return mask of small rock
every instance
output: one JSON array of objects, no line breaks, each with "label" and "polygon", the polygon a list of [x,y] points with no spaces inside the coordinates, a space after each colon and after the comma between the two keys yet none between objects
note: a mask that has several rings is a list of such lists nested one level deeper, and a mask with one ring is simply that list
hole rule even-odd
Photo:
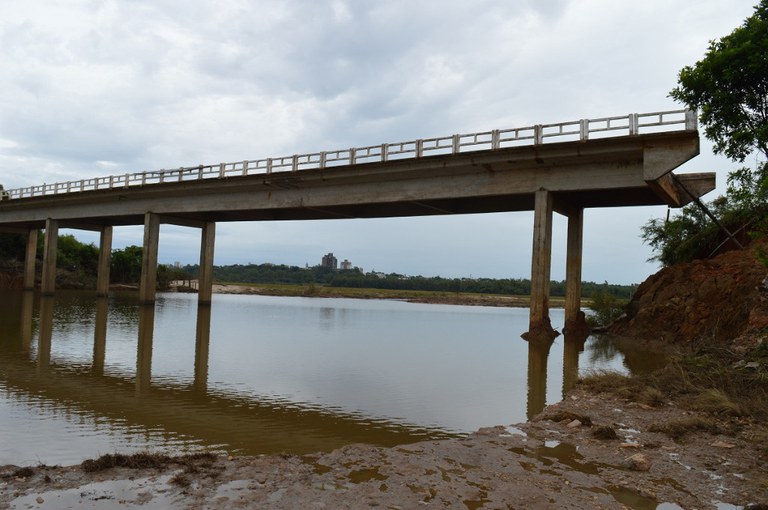
[{"label": "small rock", "polygon": [[592,432],[592,436],[598,439],[611,440],[619,439],[616,431],[612,427],[608,426],[599,426]]},{"label": "small rock", "polygon": [[636,471],[648,471],[651,466],[651,462],[643,453],[638,453],[627,458],[622,461],[622,466],[631,470]]},{"label": "small rock", "polygon": [[39,496],[36,498],[36,502],[39,504],[43,504],[45,500],[44,499],[42,496]]},{"label": "small rock", "polygon": [[640,447],[640,444],[635,442],[629,442],[625,443],[622,443],[619,447],[623,449],[628,449],[632,448],[635,449]]},{"label": "small rock", "polygon": [[581,426],[582,424],[581,420],[575,419],[574,420],[568,423],[567,426],[567,427],[571,428],[575,428]]},{"label": "small rock", "polygon": [[761,365],[760,362],[749,362],[744,365],[746,369],[747,368],[752,369],[756,369],[760,368]]},{"label": "small rock", "polygon": [[723,448],[730,449],[735,447],[735,444],[733,444],[718,440],[710,445],[710,446],[718,448]]}]

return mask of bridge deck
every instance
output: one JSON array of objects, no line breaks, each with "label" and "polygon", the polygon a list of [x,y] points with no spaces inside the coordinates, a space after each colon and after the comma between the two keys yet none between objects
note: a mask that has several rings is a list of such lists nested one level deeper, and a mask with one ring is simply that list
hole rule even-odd
[{"label": "bridge deck", "polygon": [[682,131],[559,143],[434,156],[415,159],[356,164],[301,171],[282,171],[256,175],[152,184],[56,194],[0,201],[0,227],[42,228],[47,218],[54,217],[63,223],[85,228],[106,225],[143,224],[146,211],[166,216],[170,222],[229,221],[292,220],[386,217],[534,210],[534,192],[543,188],[553,193],[556,210],[645,205],[683,205],[691,199],[679,185],[679,181],[697,197],[714,188],[714,174],[688,174],[673,178],[669,172],[698,153],[698,131]]}]

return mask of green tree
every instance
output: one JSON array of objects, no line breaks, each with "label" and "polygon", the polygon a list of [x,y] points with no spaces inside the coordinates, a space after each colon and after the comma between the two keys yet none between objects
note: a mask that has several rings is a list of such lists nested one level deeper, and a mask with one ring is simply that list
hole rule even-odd
[{"label": "green tree", "polygon": [[678,86],[671,91],[671,97],[700,112],[700,122],[704,126],[706,137],[714,142],[715,153],[723,153],[731,159],[741,162],[755,149],[768,156],[768,0],[762,0],[755,8],[755,13],[730,34],[717,41],[711,41],[705,57],[693,66],[686,66],[679,73]]},{"label": "green tree", "polygon": [[[761,0],[752,16],[730,34],[717,41],[711,41],[704,58],[692,66],[686,66],[679,73],[677,86],[670,93],[671,97],[691,108],[699,111],[699,118],[706,137],[714,143],[714,151],[725,155],[735,161],[742,162],[752,153],[757,152],[765,159],[768,155],[768,0]],[[670,220],[651,219],[643,228],[641,236],[657,252],[653,258],[667,265],[710,256],[726,245],[726,236],[712,221],[697,208],[691,204]],[[726,194],[707,205],[727,229],[745,239],[745,232],[759,236],[764,234],[766,229],[763,219],[768,211],[768,166],[763,161],[754,168],[742,168],[729,174]]]},{"label": "green tree", "polygon": [[135,283],[139,282],[141,274],[143,248],[138,246],[128,246],[121,250],[113,250],[111,259],[110,280],[114,283]]}]

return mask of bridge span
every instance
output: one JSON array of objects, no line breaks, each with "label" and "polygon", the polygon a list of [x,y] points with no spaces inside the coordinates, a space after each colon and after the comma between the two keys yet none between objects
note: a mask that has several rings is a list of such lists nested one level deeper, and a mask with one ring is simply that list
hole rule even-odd
[{"label": "bridge span", "polygon": [[89,229],[101,232],[98,294],[107,295],[113,226],[144,224],[144,256],[140,289],[141,303],[154,304],[160,223],[202,228],[199,303],[210,304],[216,222],[390,217],[534,210],[530,333],[551,332],[548,311],[553,210],[568,217],[566,280],[566,328],[578,326],[580,313],[583,212],[585,208],[651,205],[682,206],[715,188],[715,173],[672,174],[673,170],[699,154],[699,137],[695,111],[680,110],[591,119],[409,141],[267,159],[123,174],[7,190],[0,197],[0,231],[28,235],[24,288],[35,287],[35,262],[38,230],[45,229],[41,291],[51,295],[55,289],[56,247],[59,228]]}]

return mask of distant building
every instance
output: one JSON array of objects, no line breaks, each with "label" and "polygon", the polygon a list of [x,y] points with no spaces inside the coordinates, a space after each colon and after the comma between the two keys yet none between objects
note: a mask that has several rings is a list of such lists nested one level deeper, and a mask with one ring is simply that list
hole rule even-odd
[{"label": "distant building", "polygon": [[332,252],[323,256],[322,259],[321,267],[328,269],[335,270],[338,268],[338,262],[336,257],[335,257]]},{"label": "distant building", "polygon": [[345,259],[346,260],[342,261],[340,268],[343,270],[349,270],[353,268],[352,264],[349,260]]}]

